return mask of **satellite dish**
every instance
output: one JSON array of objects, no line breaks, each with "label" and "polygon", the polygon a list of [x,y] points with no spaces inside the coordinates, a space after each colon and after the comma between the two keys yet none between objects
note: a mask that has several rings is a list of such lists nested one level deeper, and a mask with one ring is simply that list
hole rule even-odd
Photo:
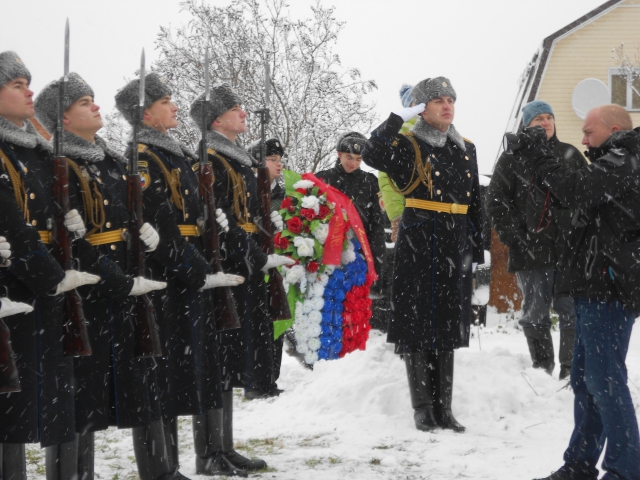
[{"label": "satellite dish", "polygon": [[577,84],[573,91],[572,98],[572,105],[574,113],[581,119],[585,118],[587,113],[592,109],[601,105],[608,104],[611,102],[609,89],[605,83],[598,79],[592,78],[584,80]]}]

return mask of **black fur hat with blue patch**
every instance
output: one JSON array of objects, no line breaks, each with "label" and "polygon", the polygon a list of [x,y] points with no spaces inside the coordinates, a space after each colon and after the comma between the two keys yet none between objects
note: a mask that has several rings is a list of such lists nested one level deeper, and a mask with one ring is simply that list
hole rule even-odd
[{"label": "black fur hat with blue patch", "polygon": [[339,152],[352,153],[352,154],[361,155],[367,140],[365,136],[360,133],[356,132],[349,132],[344,134],[339,138],[335,149]]}]

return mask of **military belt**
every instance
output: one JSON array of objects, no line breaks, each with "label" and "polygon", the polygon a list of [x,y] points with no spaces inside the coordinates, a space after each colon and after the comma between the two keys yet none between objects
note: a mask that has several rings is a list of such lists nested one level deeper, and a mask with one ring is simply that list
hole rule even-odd
[{"label": "military belt", "polygon": [[448,203],[433,201],[416,199],[412,198],[407,198],[405,203],[406,207],[416,208],[420,209],[453,214],[467,214],[469,206],[464,204]]},{"label": "military belt", "polygon": [[259,233],[259,230],[257,226],[253,223],[245,223],[243,224],[238,224],[240,227],[248,233],[255,234]]},{"label": "military belt", "polygon": [[199,229],[196,225],[178,225],[181,235],[186,237],[193,236],[200,236],[201,233]]},{"label": "military belt", "polygon": [[124,236],[126,232],[126,229],[118,229],[115,230],[99,233],[90,234],[85,236],[85,238],[91,245],[95,246],[113,243],[120,242],[124,241]]},{"label": "military belt", "polygon": [[51,244],[53,240],[52,232],[48,230],[44,230],[46,231],[38,231],[39,234],[42,242],[45,244]]}]

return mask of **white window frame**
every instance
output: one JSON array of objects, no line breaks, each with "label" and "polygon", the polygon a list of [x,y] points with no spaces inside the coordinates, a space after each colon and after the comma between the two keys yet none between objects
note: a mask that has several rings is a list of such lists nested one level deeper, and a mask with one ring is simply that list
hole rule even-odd
[{"label": "white window frame", "polygon": [[[640,108],[632,108],[632,100],[633,86],[632,88],[633,73],[628,71],[626,72],[627,78],[626,105],[622,105],[624,109],[633,112],[640,111]],[[612,102],[612,75],[620,76],[625,74],[625,69],[619,68],[609,68],[609,89],[610,99]],[[637,68],[633,70],[635,73],[640,74],[640,69]],[[637,91],[638,96],[640,96],[640,91]]]}]

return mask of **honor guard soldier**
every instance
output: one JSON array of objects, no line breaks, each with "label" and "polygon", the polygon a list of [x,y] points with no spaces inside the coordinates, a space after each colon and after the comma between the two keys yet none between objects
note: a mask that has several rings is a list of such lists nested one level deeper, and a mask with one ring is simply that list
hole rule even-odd
[{"label": "honor guard soldier", "polygon": [[[60,450],[47,449],[47,480],[71,478],[77,471],[78,479],[93,478],[94,450],[94,432],[107,429],[112,424],[124,429],[145,426],[160,418],[159,409],[154,407],[154,380],[149,374],[154,364],[150,358],[135,358],[136,342],[142,341],[135,334],[134,304],[127,296],[137,296],[166,287],[165,283],[127,275],[127,233],[128,225],[126,159],[111,148],[96,134],[103,124],[91,87],[77,73],[69,73],[63,115],[63,153],[68,158],[70,187],[88,231],[85,238],[91,246],[84,244],[77,249],[76,257],[87,270],[102,277],[97,285],[80,289],[83,299],[84,312],[90,326],[91,356],[76,358],[74,362],[76,431],[78,435],[77,444],[60,446]],[[35,101],[36,117],[49,132],[55,131],[57,119],[59,80],[45,86]],[[157,232],[147,223],[140,229],[146,251],[154,251],[159,241]],[[58,476],[53,475],[54,470],[60,472]]]},{"label": "honor guard soldier", "polygon": [[[25,443],[39,442],[43,448],[73,441],[75,436],[73,376],[73,358],[64,353],[64,293],[83,285],[96,283],[101,279],[97,276],[72,270],[64,271],[53,256],[52,233],[52,220],[56,207],[53,196],[53,176],[51,147],[27,119],[34,117],[33,93],[29,88],[31,75],[16,53],[8,51],[0,54],[0,161],[2,165],[0,176],[0,231],[12,240],[14,246],[11,266],[0,274],[0,285],[13,300],[35,306],[32,312],[10,316],[5,321],[9,328],[19,370],[21,392],[0,396],[0,411],[5,412],[0,426],[0,439],[2,450],[1,478],[26,480]],[[71,210],[65,217],[65,225],[70,234],[79,238],[85,229],[77,210]]]},{"label": "honor guard soldier", "polygon": [[[242,328],[220,332],[220,341],[224,388],[223,395],[224,415],[222,452],[237,466],[246,470],[257,470],[267,467],[263,460],[250,460],[233,451],[233,440],[231,423],[233,388],[244,388],[249,398],[254,390],[260,395],[273,386],[273,329],[268,313],[266,287],[264,276],[268,269],[285,264],[293,264],[292,260],[280,255],[268,255],[263,252],[258,242],[258,227],[253,220],[260,216],[256,177],[252,169],[254,162],[250,154],[235,143],[239,134],[246,132],[246,113],[240,106],[241,100],[226,83],[212,87],[209,101],[205,101],[204,93],[192,103],[190,114],[196,125],[207,125],[206,142],[209,160],[213,166],[215,178],[214,188],[218,207],[225,211],[229,220],[229,231],[225,235],[226,257],[222,264],[225,270],[244,277],[248,280],[242,285],[232,289]],[[282,228],[282,218],[277,214],[272,217],[276,228]],[[209,417],[206,429],[214,429],[215,423]]]},{"label": "honor guard soldier", "polygon": [[[472,263],[483,263],[482,222],[475,146],[460,135],[452,124],[454,117],[456,94],[448,78],[439,77],[420,81],[411,91],[414,107],[407,107],[393,114],[373,132],[361,156],[366,164],[387,173],[406,199],[395,250],[391,298],[391,314],[387,341],[396,344],[396,353],[402,354],[405,360],[416,427],[420,430],[429,431],[439,427],[452,429],[459,432],[465,430],[452,416],[453,350],[468,346],[471,320]],[[420,113],[421,117],[407,134],[399,134],[403,122]]]},{"label": "honor guard soldier", "polygon": [[[178,459],[177,415],[194,415],[194,431],[197,436],[199,420],[209,413],[222,409],[220,363],[216,338],[216,322],[210,288],[240,285],[244,280],[241,276],[213,272],[203,255],[203,243],[199,229],[203,216],[203,204],[198,192],[199,186],[194,154],[170,136],[167,131],[178,126],[177,107],[171,100],[171,90],[155,72],[145,76],[144,111],[138,135],[129,146],[128,156],[135,147],[139,153],[139,169],[144,178],[143,193],[143,217],[156,228],[160,236],[160,244],[148,257],[147,265],[155,279],[164,279],[168,284],[166,291],[151,294],[157,314],[162,342],[163,357],[156,360],[162,418],[159,424],[134,430],[134,447],[142,480],[165,479],[166,472],[155,446],[160,442],[167,447],[170,470],[176,472],[175,478],[185,478],[177,473]],[[140,122],[135,113],[138,102],[139,82],[136,78],[116,94],[116,106],[130,124]],[[197,459],[197,473],[234,475],[242,468],[216,455],[214,449],[204,463]],[[220,211],[216,220],[222,230],[228,225],[225,215]],[[209,440],[214,442],[222,440],[209,435]]]}]

